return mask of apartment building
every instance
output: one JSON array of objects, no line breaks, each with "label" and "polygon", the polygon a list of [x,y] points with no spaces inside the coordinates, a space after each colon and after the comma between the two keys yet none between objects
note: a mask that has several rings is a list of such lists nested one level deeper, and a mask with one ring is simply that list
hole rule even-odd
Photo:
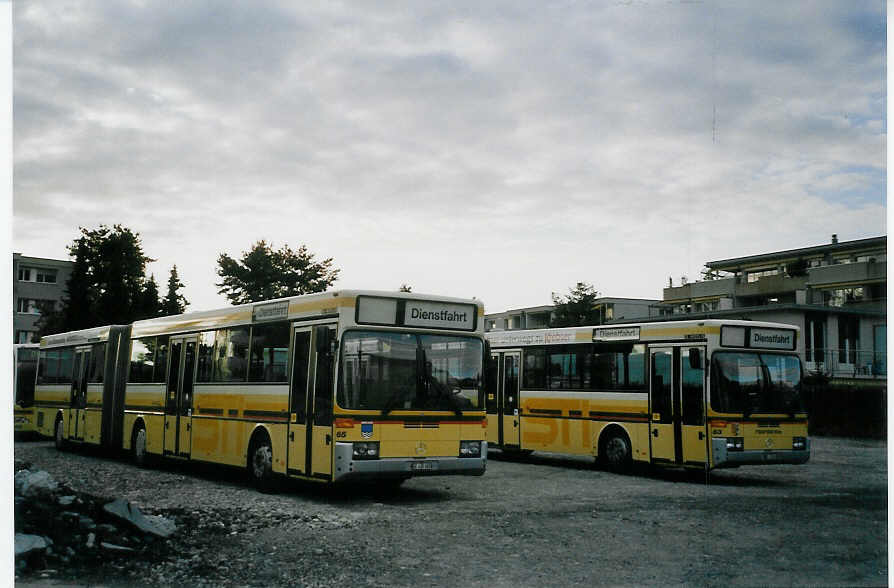
[{"label": "apartment building", "polygon": [[[485,331],[493,331],[545,328],[549,327],[555,305],[544,305],[509,310],[485,315]],[[659,312],[666,311],[658,306],[660,300],[608,297],[602,297],[595,300],[593,308],[598,312],[600,319],[596,324],[601,324],[614,320],[632,319],[646,320],[651,316],[658,316]]]},{"label": "apartment building", "polygon": [[803,330],[799,348],[807,370],[822,372],[837,378],[886,378],[887,368],[886,343],[887,237],[883,236],[849,241],[841,241],[833,234],[831,242],[821,245],[707,262],[703,280],[664,288],[661,306],[675,318],[723,317],[773,321],[797,325]]},{"label": "apartment building", "polygon": [[42,303],[52,302],[58,308],[65,293],[65,287],[73,266],[73,262],[68,261],[24,256],[18,253],[13,253],[13,343],[29,343],[38,331],[36,325],[40,317],[40,307]]}]

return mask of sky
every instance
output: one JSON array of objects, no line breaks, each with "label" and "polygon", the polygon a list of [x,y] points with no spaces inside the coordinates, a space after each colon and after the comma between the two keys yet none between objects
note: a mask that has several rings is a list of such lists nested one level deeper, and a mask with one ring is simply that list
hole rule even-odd
[{"label": "sky", "polygon": [[488,312],[547,304],[582,280],[606,296],[660,299],[669,278],[697,280],[704,262],[799,247],[886,234],[886,7],[883,0],[859,2],[643,0],[540,2],[270,2],[180,1],[80,2],[31,0],[13,3],[13,187],[12,248],[25,255],[63,259],[80,229],[120,223],[138,233],[163,292],[171,266],[176,264],[192,311],[228,305],[215,286],[218,255],[239,256],[260,239],[297,249],[301,244],[342,271],[334,287],[394,290],[407,283],[416,292],[482,299]]}]

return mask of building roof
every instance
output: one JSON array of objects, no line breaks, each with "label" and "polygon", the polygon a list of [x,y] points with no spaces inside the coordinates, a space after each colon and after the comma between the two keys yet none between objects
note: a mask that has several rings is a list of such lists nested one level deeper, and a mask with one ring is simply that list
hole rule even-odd
[{"label": "building roof", "polygon": [[733,270],[742,266],[774,261],[780,261],[795,258],[813,256],[844,251],[875,248],[886,248],[887,235],[863,239],[830,243],[822,245],[774,252],[707,262],[706,267],[717,270]]},{"label": "building roof", "polygon": [[[750,320],[747,316],[752,314],[767,313],[776,313],[786,311],[801,313],[808,312],[821,312],[829,314],[839,314],[872,317],[886,317],[886,312],[867,309],[858,309],[808,304],[778,303],[758,306],[739,307],[730,309],[696,312],[649,318],[649,322],[662,322],[671,321],[740,318],[744,320]],[[641,320],[635,318],[627,319],[622,318],[606,321],[605,325],[637,323]]]}]

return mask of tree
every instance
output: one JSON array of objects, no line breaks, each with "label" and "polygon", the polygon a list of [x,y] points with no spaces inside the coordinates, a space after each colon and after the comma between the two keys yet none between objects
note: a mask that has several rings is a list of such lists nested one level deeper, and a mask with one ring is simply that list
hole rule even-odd
[{"label": "tree", "polygon": [[223,280],[217,283],[219,293],[225,295],[232,304],[243,304],[284,297],[325,291],[337,279],[340,269],[332,269],[333,258],[328,258],[318,262],[314,260],[314,254],[309,252],[304,244],[295,252],[286,245],[276,251],[264,239],[254,244],[251,250],[242,254],[241,260],[237,261],[224,253],[219,255],[217,273]]},{"label": "tree", "polygon": [[117,224],[112,227],[101,225],[93,231],[80,227],[81,234],[68,248],[69,254],[74,260],[72,273],[66,283],[66,290],[60,308],[45,308],[38,323],[39,336],[111,324],[126,324],[150,315],[146,313],[158,308],[157,287],[153,279],[146,279],[145,272],[146,264],[154,260],[144,254],[139,234]]},{"label": "tree", "polygon": [[558,327],[579,326],[591,324],[597,324],[601,321],[599,311],[594,309],[595,300],[601,294],[591,285],[584,282],[578,282],[574,288],[570,289],[569,294],[563,297],[553,293],[552,298],[555,307],[550,322],[550,327]]},{"label": "tree", "polygon": [[167,290],[167,294],[161,302],[160,314],[164,316],[171,315],[180,314],[184,312],[189,303],[188,300],[178,291],[185,286],[179,279],[176,263],[172,268],[169,277]]},{"label": "tree", "polygon": [[146,282],[146,286],[141,294],[135,315],[138,319],[151,318],[159,316],[161,305],[159,298],[159,294],[158,285],[153,274]]},{"label": "tree", "polygon": [[404,292],[409,293],[412,291],[412,287],[409,285],[405,283],[404,283],[399,287],[399,292]]}]

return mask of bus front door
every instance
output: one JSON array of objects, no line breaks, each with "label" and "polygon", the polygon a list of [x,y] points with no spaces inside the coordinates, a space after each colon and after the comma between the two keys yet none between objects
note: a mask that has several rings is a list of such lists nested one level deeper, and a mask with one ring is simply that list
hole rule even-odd
[{"label": "bus front door", "polygon": [[520,448],[519,386],[519,374],[520,352],[506,352],[501,354],[502,358],[500,397],[501,412],[500,427],[500,445],[504,447]]},{"label": "bus front door", "polygon": [[679,463],[682,456],[679,431],[680,426],[679,411],[679,395],[675,393],[678,370],[674,369],[674,356],[679,354],[678,348],[650,348],[650,437],[651,461],[659,463]]},{"label": "bus front door", "polygon": [[653,462],[692,466],[704,466],[707,455],[707,445],[705,415],[705,377],[704,362],[706,348],[702,346],[654,348],[650,349],[650,427],[651,457]]},{"label": "bus front door", "polygon": [[90,347],[81,349],[75,349],[71,388],[71,405],[68,438],[77,441],[84,441],[86,422],[87,376],[90,354]]},{"label": "bus front door", "polygon": [[313,382],[313,394],[308,393],[308,404],[307,445],[306,462],[309,475],[315,478],[330,480],[332,475],[332,463],[334,447],[333,438],[334,354],[333,350],[336,336],[335,325],[318,325],[313,328],[310,363],[315,367],[309,381]]},{"label": "bus front door", "polygon": [[502,412],[500,404],[502,379],[501,371],[501,358],[499,352],[493,352],[487,365],[486,382],[487,439],[489,447],[498,447],[501,443],[502,417],[500,416]]},{"label": "bus front door", "polygon": [[288,430],[287,470],[289,475],[310,475],[307,470],[308,424],[308,390],[313,390],[313,385],[309,378],[310,371],[309,367],[311,336],[312,332],[310,327],[302,327],[294,329],[294,336],[292,366],[292,374],[290,382],[290,420]]},{"label": "bus front door", "polygon": [[165,414],[164,455],[189,457],[191,450],[191,423],[193,388],[195,373],[197,340],[195,336],[186,338],[172,338],[170,344],[169,368]]},{"label": "bus front door", "polygon": [[704,367],[706,359],[706,347],[682,347],[679,360],[680,364],[681,403],[682,411],[681,425],[683,460],[686,465],[704,467],[707,461],[708,447],[705,413],[705,381],[706,373]]}]

